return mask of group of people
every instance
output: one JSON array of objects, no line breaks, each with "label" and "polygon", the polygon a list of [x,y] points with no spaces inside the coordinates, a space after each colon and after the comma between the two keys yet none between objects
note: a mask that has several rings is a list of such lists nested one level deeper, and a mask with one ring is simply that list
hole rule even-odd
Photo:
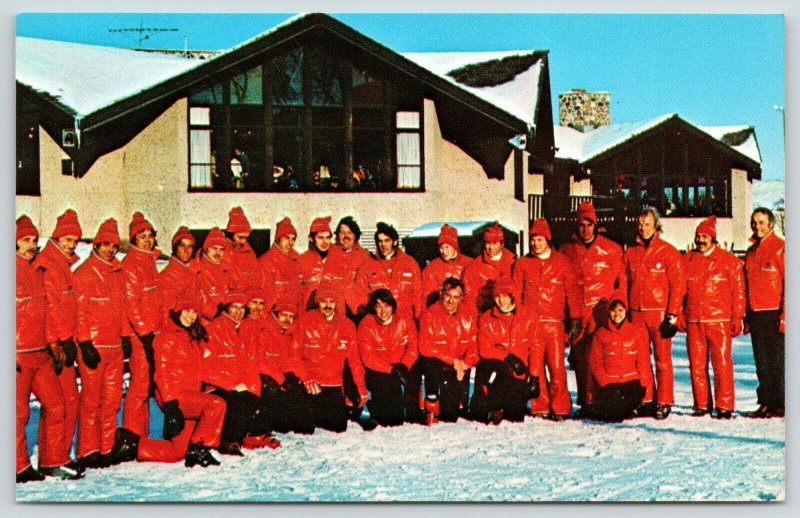
[{"label": "group of people", "polygon": [[[73,271],[82,230],[74,210],[62,213],[44,249],[38,253],[39,232],[26,215],[16,221],[17,483],[50,477],[80,479],[85,470],[130,461],[185,462],[186,467],[220,464],[214,454],[242,455],[242,448],[279,448],[274,432],[311,434],[318,427],[341,433],[354,420],[366,430],[410,422],[430,425],[463,417],[486,423],[521,421],[528,415],[560,422],[574,413],[567,385],[566,348],[577,380],[578,416],[612,422],[639,415],[667,419],[673,400],[672,338],[678,330],[686,333],[696,415],[729,419],[734,409],[732,337],[751,331],[759,382],[757,408],[748,417],[783,417],[784,241],[774,234],[774,217],[768,209],[756,208],[751,221],[754,242],[743,262],[716,243],[716,222],[712,215],[697,226],[694,250],[683,255],[661,238],[658,212],[649,208],[639,216],[637,242],[625,250],[598,233],[595,209],[587,202],[579,207],[573,240],[555,251],[547,220],[535,219],[529,233],[530,254],[519,258],[504,247],[503,229],[496,223],[485,229],[483,254],[473,259],[461,254],[456,228],[443,224],[438,239],[440,256],[423,268],[401,249],[395,227],[377,222],[374,255],[360,247],[361,228],[350,215],[331,228],[331,217],[314,218],[308,233],[308,251],[296,252],[297,231],[288,216],[276,224],[272,248],[258,258],[248,242],[252,227],[240,206],[230,210],[226,229],[212,228],[199,248],[187,226],[180,227],[171,239],[172,255],[159,273],[156,229],[137,211],[129,224],[129,246],[123,261],[115,259],[122,241],[114,218],[103,222],[93,237],[91,255]],[[40,401],[39,464],[34,468],[27,454],[25,433],[31,392]],[[149,400],[152,396],[164,413],[163,439],[149,437]],[[130,375],[120,428],[117,424],[126,358]],[[78,428],[75,460],[70,455],[76,423]],[[714,375],[713,392],[708,371],[710,357]]]}]

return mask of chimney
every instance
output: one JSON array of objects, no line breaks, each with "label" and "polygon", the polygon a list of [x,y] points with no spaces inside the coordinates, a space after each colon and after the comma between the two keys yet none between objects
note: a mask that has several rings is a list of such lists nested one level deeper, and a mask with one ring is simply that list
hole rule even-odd
[{"label": "chimney", "polygon": [[589,92],[584,89],[575,89],[559,95],[559,125],[572,127],[583,132],[592,130],[600,126],[610,125],[610,92]]}]

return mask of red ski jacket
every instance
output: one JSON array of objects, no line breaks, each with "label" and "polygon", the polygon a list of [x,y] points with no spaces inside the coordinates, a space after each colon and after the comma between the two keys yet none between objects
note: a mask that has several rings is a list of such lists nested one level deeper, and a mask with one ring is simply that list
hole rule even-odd
[{"label": "red ski jacket", "polygon": [[231,287],[232,279],[230,274],[223,260],[218,264],[214,263],[207,258],[203,253],[200,258],[196,263],[198,287],[201,299],[201,316],[208,321],[213,320],[217,313],[219,305],[224,302]]},{"label": "red ski jacket", "polygon": [[89,256],[76,270],[73,277],[78,298],[76,329],[76,340],[80,342],[91,340],[96,347],[121,347],[121,335],[129,329],[127,321],[125,281],[121,262],[115,258],[110,262],[106,262],[93,252]]},{"label": "red ski jacket", "polygon": [[515,263],[513,277],[518,290],[522,295],[522,306],[526,307],[537,321],[563,322],[565,315],[565,307],[568,307],[570,318],[583,318],[583,298],[582,291],[573,267],[567,257],[551,248],[550,255],[547,259],[542,259],[536,256],[526,256],[521,258]]},{"label": "red ski jacket", "polygon": [[350,320],[339,314],[335,314],[333,320],[326,320],[319,311],[312,311],[303,315],[295,324],[292,345],[294,353],[301,363],[296,374],[302,381],[315,381],[324,386],[343,386],[343,369],[346,360],[349,364],[360,395],[366,395],[367,391],[364,378],[364,369],[358,353],[357,335],[355,326]]},{"label": "red ski jacket", "polygon": [[455,359],[461,359],[471,367],[475,365],[479,358],[477,340],[478,328],[477,315],[475,311],[466,307],[462,301],[455,315],[451,315],[446,311],[441,303],[434,304],[425,311],[420,320],[418,340],[420,355],[439,359],[448,365],[452,365]]},{"label": "red ski jacket", "polygon": [[779,310],[781,314],[781,321],[785,321],[785,241],[772,232],[759,242],[755,242],[748,250],[745,257],[745,264],[747,288],[747,305],[749,310],[758,311]]},{"label": "red ski jacket", "polygon": [[261,276],[262,286],[270,298],[266,303],[265,309],[270,310],[275,302],[279,301],[285,294],[295,300],[297,311],[303,311],[301,300],[302,294],[300,290],[300,276],[298,262],[299,254],[292,249],[287,256],[274,244],[266,253],[259,258],[259,264],[261,268]]},{"label": "red ski jacket", "polygon": [[428,306],[433,294],[439,294],[445,279],[450,278],[463,279],[465,270],[470,263],[472,263],[472,259],[460,253],[452,261],[445,261],[440,256],[428,264],[422,272],[422,290],[421,307],[424,308]]},{"label": "red ski jacket", "polygon": [[310,249],[299,256],[298,261],[299,276],[302,293],[302,302],[304,309],[312,306],[314,302],[313,298],[314,292],[324,280],[329,282],[337,292],[336,311],[345,314],[346,310],[345,303],[348,284],[346,279],[348,274],[346,269],[347,265],[342,260],[342,255],[331,253],[336,247],[332,247],[324,260],[316,250]]},{"label": "red ski jacket", "polygon": [[716,246],[708,256],[696,251],[687,252],[683,257],[687,288],[684,309],[685,322],[741,322],[745,311],[745,299],[743,262],[730,253]]},{"label": "red ski jacket", "polygon": [[284,384],[284,373],[291,372],[297,374],[302,368],[300,361],[295,354],[292,344],[295,325],[284,332],[271,312],[264,316],[258,343],[258,358],[259,372],[270,376],[279,384]]},{"label": "red ski jacket", "polygon": [[685,292],[685,279],[680,252],[673,246],[661,239],[657,232],[647,248],[637,236],[637,244],[627,249],[624,255],[625,274],[628,282],[630,309],[644,311],[665,311],[670,314],[676,315],[680,312]]},{"label": "red ski jacket", "polygon": [[203,380],[209,384],[228,391],[242,383],[246,386],[248,391],[256,395],[260,395],[261,389],[261,382],[258,370],[257,353],[257,336],[247,318],[238,325],[226,313],[222,313],[207,326],[209,340],[205,347],[203,366]]},{"label": "red ski jacket", "polygon": [[381,259],[373,257],[362,265],[357,274],[354,291],[357,307],[365,305],[371,292],[377,289],[386,288],[392,293],[398,305],[396,314],[405,316],[418,317],[420,312],[421,274],[418,264],[413,258],[398,248],[390,259]]},{"label": "red ski jacket", "polygon": [[618,330],[611,322],[597,329],[590,346],[588,362],[590,373],[601,388],[610,383],[621,383],[633,380],[639,380],[641,385],[645,387],[652,383],[652,376],[650,362],[649,339],[647,332],[644,328],[636,326],[626,320]]},{"label": "red ski jacket", "polygon": [[186,290],[199,293],[199,280],[197,268],[198,263],[194,261],[184,263],[172,256],[167,265],[160,274],[159,279],[161,287],[164,312],[164,318],[169,320],[169,312],[174,306],[178,294],[182,291]]},{"label": "red ski jacket", "polygon": [[389,323],[382,323],[373,315],[367,315],[360,323],[358,329],[358,340],[361,359],[365,367],[373,371],[385,373],[391,373],[393,363],[402,362],[409,370],[418,357],[417,344],[417,334],[414,322],[406,318],[394,315]]},{"label": "red ski jacket", "polygon": [[156,261],[160,254],[158,250],[148,251],[131,244],[122,263],[122,269],[125,279],[127,319],[131,329],[141,336],[151,333],[159,333],[163,319],[163,303]]},{"label": "red ski jacket", "polygon": [[495,261],[488,257],[485,251],[481,256],[475,258],[465,269],[463,278],[466,290],[462,303],[474,310],[481,312],[488,310],[494,305],[492,292],[494,281],[500,278],[511,278],[513,266],[516,259],[513,253],[503,247],[499,260]]},{"label": "red ski jacket", "polygon": [[231,287],[239,291],[244,292],[252,285],[259,285],[262,283],[261,274],[261,269],[255,253],[248,242],[241,248],[235,248],[230,242],[227,250],[223,257],[223,262],[231,275]]},{"label": "red ski jacket", "polygon": [[73,274],[71,267],[80,260],[77,255],[66,256],[51,238],[45,246],[42,252],[34,259],[34,266],[41,266],[44,270],[44,283],[47,296],[46,333],[48,343],[53,343],[75,337],[75,331],[77,304],[77,298],[74,287]]},{"label": "red ski jacket", "polygon": [[26,257],[16,254],[16,352],[24,352],[39,351],[45,349],[47,345],[47,340],[45,331],[46,311],[46,294],[43,276],[43,268],[34,266]]},{"label": "red ski jacket", "polygon": [[624,273],[622,248],[614,242],[601,235],[597,236],[587,248],[574,234],[572,240],[561,247],[559,251],[570,260],[583,291],[584,316],[588,317],[592,308],[602,300],[609,301],[616,288],[627,295],[627,283]]},{"label": "red ski jacket", "polygon": [[513,354],[527,365],[531,365],[531,349],[534,345],[533,340],[535,321],[530,313],[524,307],[517,307],[515,311],[508,313],[503,313],[496,307],[481,314],[478,321],[478,349],[481,359],[489,359],[504,360],[509,354]]},{"label": "red ski jacket", "polygon": [[154,342],[155,358],[155,373],[154,377],[161,403],[177,399],[182,391],[201,391],[203,378],[203,371],[199,368],[203,363],[204,346],[196,341],[191,340],[187,331],[172,321],[164,324],[164,331],[157,336]]}]

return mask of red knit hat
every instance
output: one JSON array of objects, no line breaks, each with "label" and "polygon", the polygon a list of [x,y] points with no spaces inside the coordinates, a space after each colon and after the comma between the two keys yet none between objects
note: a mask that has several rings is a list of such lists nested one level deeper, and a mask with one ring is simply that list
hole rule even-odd
[{"label": "red knit hat", "polygon": [[696,230],[696,234],[702,233],[709,235],[715,239],[717,235],[716,226],[716,217],[712,215],[705,219],[701,221]]},{"label": "red knit hat", "polygon": [[192,309],[197,311],[201,308],[199,292],[195,289],[189,288],[185,288],[178,292],[172,308],[173,310],[178,312],[187,309]]},{"label": "red knit hat", "polygon": [[154,231],[154,228],[150,222],[146,220],[141,212],[137,211],[133,214],[133,216],[129,226],[129,239],[131,240],[138,234],[146,230]]},{"label": "red knit hat", "polygon": [[225,299],[225,304],[231,304],[236,303],[243,304],[247,304],[248,300],[245,294],[239,291],[235,291],[231,290],[227,295]]},{"label": "red knit hat", "polygon": [[277,313],[284,312],[288,312],[293,314],[297,314],[297,307],[295,302],[288,294],[284,294],[273,304],[272,311]]},{"label": "red knit hat", "polygon": [[492,296],[496,297],[502,294],[509,294],[516,299],[516,288],[514,284],[511,279],[506,277],[502,277],[494,282],[492,290]]},{"label": "red knit hat", "polygon": [[448,244],[459,251],[458,236],[457,230],[453,227],[445,223],[442,225],[438,239],[438,245],[444,244]]},{"label": "red knit hat", "polygon": [[251,226],[242,208],[237,206],[230,210],[228,216],[229,216],[226,231],[233,234],[242,233],[250,233],[252,230]]},{"label": "red knit hat", "polygon": [[315,300],[318,302],[325,298],[332,298],[336,299],[338,294],[337,290],[334,287],[328,280],[321,282],[316,291]]},{"label": "red knit hat", "polygon": [[597,222],[597,218],[594,206],[589,201],[585,201],[579,204],[577,218],[578,222],[584,219],[590,220],[593,224]]},{"label": "red knit hat", "polygon": [[57,218],[56,226],[51,237],[57,239],[66,236],[76,236],[79,240],[82,236],[82,230],[78,220],[77,213],[72,209],[67,209],[62,215]]},{"label": "red knit hat", "polygon": [[330,227],[331,219],[333,219],[329,216],[330,217],[316,218],[312,221],[310,228],[310,233],[326,232],[331,232]]},{"label": "red knit hat", "polygon": [[529,235],[539,235],[545,237],[547,241],[551,241],[552,237],[549,225],[545,218],[537,218],[531,228]]},{"label": "red knit hat", "polygon": [[485,229],[483,235],[484,242],[500,242],[504,240],[504,236],[503,229],[496,220],[493,224]]},{"label": "red knit hat", "polygon": [[188,227],[186,226],[181,226],[176,232],[172,238],[171,244],[174,246],[175,244],[184,239],[190,240],[194,246],[195,240]]},{"label": "red knit hat", "polygon": [[264,289],[257,285],[251,285],[246,291],[246,297],[249,302],[257,299],[267,302],[268,298]]},{"label": "red knit hat", "polygon": [[109,218],[101,224],[92,242],[93,245],[109,242],[113,244],[120,245],[121,241],[117,221],[113,218]]},{"label": "red knit hat", "polygon": [[274,240],[276,242],[282,238],[291,235],[297,236],[297,232],[291,222],[290,218],[286,217],[277,223],[276,228]]},{"label": "red knit hat", "polygon": [[203,245],[203,249],[204,251],[214,246],[220,246],[227,249],[227,241],[223,233],[219,228],[215,226],[210,230],[205,239]]},{"label": "red knit hat", "polygon": [[24,237],[33,236],[38,239],[39,233],[37,229],[32,222],[32,220],[26,215],[21,215],[16,221],[16,240],[18,241]]}]

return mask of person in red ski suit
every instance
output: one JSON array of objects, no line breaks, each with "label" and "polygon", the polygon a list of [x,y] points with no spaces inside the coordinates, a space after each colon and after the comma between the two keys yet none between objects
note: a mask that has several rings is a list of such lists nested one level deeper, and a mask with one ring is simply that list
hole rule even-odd
[{"label": "person in red ski suit", "polygon": [[124,446],[119,449],[119,461],[160,462],[170,463],[184,460],[185,467],[219,465],[219,461],[211,454],[210,449],[219,447],[226,408],[225,400],[202,391],[203,372],[197,367],[203,363],[204,345],[208,340],[207,332],[198,319],[199,297],[195,289],[188,287],[172,297],[174,301],[169,320],[155,340],[156,381],[156,400],[164,414],[163,439],[141,436],[125,428],[119,430]]},{"label": "person in red ski suit", "polygon": [[278,432],[285,433],[291,431],[298,433],[313,433],[313,414],[307,400],[310,396],[306,392],[296,373],[302,368],[292,346],[296,306],[292,297],[285,297],[273,305],[272,310],[263,315],[258,342],[258,366],[262,384],[261,393],[266,406],[271,428]]},{"label": "person in red ski suit", "polygon": [[[674,399],[673,388],[672,341],[685,292],[685,279],[680,251],[660,238],[661,227],[656,209],[647,208],[639,215],[636,243],[627,249],[624,255],[624,263],[629,292],[628,296],[630,313],[629,318],[634,324],[647,329],[652,344],[655,363],[655,387],[647,387],[643,407],[636,412],[641,415],[653,414],[656,419],[664,419],[669,415]],[[655,409],[651,402],[655,400]]]},{"label": "person in red ski suit", "polygon": [[495,221],[491,226],[487,227],[483,234],[484,250],[481,256],[475,258],[465,269],[463,278],[465,290],[464,304],[482,313],[492,308],[494,304],[492,292],[494,282],[501,278],[511,278],[512,270],[516,257],[513,253],[504,247],[504,236],[502,227]]},{"label": "person in red ski suit", "polygon": [[295,356],[299,359],[297,376],[303,384],[306,391],[311,397],[307,400],[312,408],[314,419],[314,426],[341,433],[347,429],[348,407],[345,397],[345,368],[349,367],[357,392],[357,399],[351,402],[360,410],[367,401],[368,394],[364,378],[364,368],[359,357],[356,329],[351,321],[335,309],[337,294],[331,283],[322,282],[316,291],[317,309],[306,313],[298,319],[295,325],[292,344]]},{"label": "person in red ski suit", "polygon": [[164,325],[171,321],[170,312],[174,307],[177,294],[185,290],[199,292],[198,274],[197,269],[198,263],[192,260],[195,249],[195,240],[187,226],[181,226],[171,239],[172,254],[166,266],[159,275],[159,281],[161,288],[164,313]]},{"label": "person in red ski suit", "polygon": [[228,242],[227,252],[223,258],[230,273],[232,288],[239,292],[243,292],[251,285],[260,283],[261,270],[257,257],[248,240],[252,230],[250,223],[242,208],[237,206],[229,210],[227,226],[224,233]]},{"label": "person in red ski suit", "polygon": [[[745,308],[745,300],[743,262],[719,246],[716,240],[716,218],[710,215],[697,226],[695,237],[695,249],[682,256],[687,287],[682,317],[679,321],[681,330],[687,333],[687,348],[694,401],[693,416],[709,415],[711,408],[716,408],[716,417],[730,420],[734,406],[734,374],[732,352],[732,338],[742,333]],[[714,373],[714,389],[712,398],[708,368],[709,356]]]},{"label": "person in red ski suit", "polygon": [[[570,415],[572,407],[571,397],[567,385],[567,375],[565,365],[565,341],[574,342],[582,329],[583,301],[582,290],[572,265],[567,257],[551,248],[552,237],[548,223],[543,217],[534,221],[529,234],[531,253],[515,262],[513,277],[516,288],[521,294],[522,304],[532,315],[536,322],[533,349],[539,356],[532,358],[530,368],[531,376],[538,376],[542,384],[540,396],[531,400],[531,412],[534,416],[545,417],[560,421]],[[570,324],[568,337],[565,332],[565,306],[569,311]],[[546,367],[548,376],[544,375]]]},{"label": "person in red ski suit", "polygon": [[221,307],[224,303],[231,289],[233,279],[224,258],[228,248],[228,243],[223,234],[218,227],[213,227],[204,240],[201,254],[196,266],[198,274],[198,284],[201,300],[201,316],[205,327],[219,315]]},{"label": "person in red ski suit", "polygon": [[304,310],[301,302],[302,294],[300,288],[300,276],[298,262],[299,255],[294,249],[297,237],[297,231],[293,226],[290,219],[286,217],[277,223],[273,245],[268,251],[259,258],[261,270],[261,282],[264,289],[270,297],[266,304],[268,308],[286,296],[290,296],[294,299],[298,313]]},{"label": "person in red ski suit", "polygon": [[266,440],[269,429],[267,414],[261,398],[261,379],[258,371],[257,328],[247,317],[246,295],[230,291],[226,298],[223,312],[207,327],[209,338],[204,355],[203,369],[203,381],[209,392],[225,399],[227,407],[219,450],[223,454],[242,455],[241,448],[249,436],[248,444],[260,442],[262,438]]},{"label": "person in red ski suit", "polygon": [[360,356],[365,368],[366,385],[371,395],[368,407],[370,414],[381,426],[393,426],[402,424],[405,420],[406,401],[418,405],[416,394],[404,399],[404,390],[408,390],[408,378],[410,370],[418,356],[416,327],[413,321],[395,314],[397,304],[390,292],[385,287],[371,292],[367,306],[367,314],[360,322],[358,328],[358,340]]},{"label": "person in red ski suit", "polygon": [[[70,456],[77,421],[79,397],[76,375],[77,346],[75,340],[75,332],[77,301],[71,267],[79,261],[75,249],[83,233],[75,210],[69,209],[57,218],[56,226],[42,252],[36,256],[33,265],[43,269],[43,276],[47,298],[46,313],[46,332],[48,344],[57,344],[64,356],[63,369],[57,376],[66,408],[63,447]],[[46,442],[39,445],[39,458],[47,458]],[[47,430],[47,415],[43,413],[40,417],[40,429]]]},{"label": "person in red ski suit", "polygon": [[110,218],[101,224],[92,242],[93,247],[92,254],[75,270],[74,279],[77,296],[76,337],[79,349],[78,363],[81,381],[79,405],[77,455],[79,463],[84,467],[102,468],[110,465],[118,443],[115,439],[118,413],[122,397],[123,365],[122,335],[129,330],[126,308],[125,278],[120,261],[115,257],[120,245],[120,237],[116,220]]},{"label": "person in red ski suit", "polygon": [[421,310],[420,304],[421,296],[421,272],[416,261],[399,248],[399,235],[394,227],[383,222],[379,222],[375,233],[376,255],[362,265],[356,277],[354,292],[354,303],[362,312],[366,306],[370,292],[380,288],[386,288],[391,292],[398,305],[397,313],[405,317],[418,318]]},{"label": "person in red ski suit", "polygon": [[[82,470],[70,459],[68,446],[64,445],[66,435],[64,430],[66,410],[56,371],[63,367],[64,356],[56,341],[48,343],[46,329],[47,299],[42,267],[37,267],[31,264],[37,253],[38,231],[28,216],[22,215],[16,222],[16,483],[42,480],[48,475],[64,479],[77,479],[82,477]],[[27,454],[27,442],[25,427],[29,419],[31,394],[35,395],[41,404],[42,419],[39,426],[39,469],[34,468]]]},{"label": "person in red ski suit", "polygon": [[560,247],[559,251],[570,260],[583,291],[583,313],[582,317],[584,328],[579,338],[571,345],[568,359],[575,373],[577,385],[577,404],[582,406],[590,400],[586,398],[592,396],[587,392],[588,377],[588,352],[594,330],[608,319],[608,302],[615,289],[627,294],[627,289],[623,266],[623,252],[620,246],[597,232],[597,217],[592,202],[583,202],[578,206],[577,229],[571,240]]},{"label": "person in red ski suit", "polygon": [[152,225],[138,210],[133,216],[129,229],[130,246],[122,263],[122,269],[125,281],[127,320],[130,330],[123,334],[129,334],[129,345],[127,340],[123,342],[125,357],[129,358],[128,367],[130,374],[128,389],[125,395],[123,409],[123,427],[140,436],[147,436],[149,429],[149,405],[148,400],[154,388],[153,378],[155,367],[153,344],[155,337],[160,331],[163,318],[163,304],[156,261],[160,255],[160,251],[156,247],[156,232]]},{"label": "person in red ski suit", "polygon": [[[335,233],[335,246],[331,247],[330,252],[333,261],[341,266],[333,276],[342,275],[342,280],[334,276],[333,283],[342,286],[341,290],[346,294],[353,294],[356,276],[361,266],[370,259],[370,253],[360,246],[361,228],[352,216],[345,216],[338,222]],[[352,297],[345,295],[348,316],[356,315],[357,308],[353,306]]]},{"label": "person in red ski suit", "polygon": [[769,209],[761,207],[754,210],[751,217],[752,245],[748,248],[745,259],[747,306],[746,321],[748,330],[752,335],[752,343],[758,381],[757,395],[759,407],[745,415],[752,418],[781,418],[785,415],[785,241],[774,232],[775,216]]},{"label": "person in red ski suit", "polygon": [[418,340],[421,370],[424,375],[426,424],[434,424],[439,421],[454,422],[458,420],[460,408],[466,408],[470,371],[479,359],[477,343],[478,325],[476,312],[462,303],[464,285],[460,279],[449,278],[444,281],[439,302],[426,309],[420,320]]},{"label": "person in red ski suit", "polygon": [[463,279],[465,269],[473,260],[462,254],[459,247],[457,229],[447,224],[443,224],[438,239],[440,257],[436,258],[427,265],[422,272],[422,294],[421,307],[428,307],[437,301],[443,281],[447,278]]},{"label": "person in red ski suit", "polygon": [[495,307],[481,314],[478,321],[478,350],[480,358],[476,366],[475,387],[470,406],[470,412],[473,418],[481,422],[498,425],[504,419],[516,422],[524,421],[527,402],[531,397],[538,397],[539,377],[530,375],[530,357],[538,358],[539,354],[531,352],[536,323],[526,308],[516,305],[518,295],[511,279],[504,278],[497,281],[493,287]]},{"label": "person in red ski suit", "polygon": [[581,417],[604,421],[618,422],[633,416],[634,410],[640,405],[645,393],[645,389],[652,381],[648,334],[643,328],[635,325],[626,320],[625,292],[619,290],[610,296],[609,310],[606,323],[596,329],[590,346],[588,358],[589,370],[589,391],[593,396],[580,410]]},{"label": "person in red ski suit", "polygon": [[325,281],[332,284],[337,293],[336,309],[344,314],[346,310],[345,299],[346,292],[344,263],[337,261],[337,255],[331,253],[332,248],[331,244],[332,234],[330,228],[331,217],[314,218],[311,224],[308,237],[309,249],[298,257],[298,265],[302,297],[302,304],[305,311],[312,309],[315,303],[315,292],[321,282]]}]

